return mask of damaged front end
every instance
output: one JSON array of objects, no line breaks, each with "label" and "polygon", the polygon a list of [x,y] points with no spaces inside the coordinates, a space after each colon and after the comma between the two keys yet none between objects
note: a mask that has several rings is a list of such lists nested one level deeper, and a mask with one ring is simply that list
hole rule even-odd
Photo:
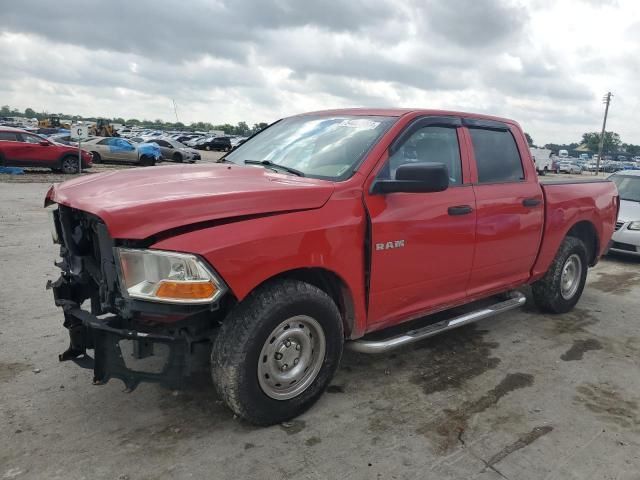
[{"label": "damaged front end", "polygon": [[[67,206],[54,204],[47,207],[51,216],[53,241],[59,243],[61,260],[55,264],[61,269],[61,276],[54,282],[48,282],[47,287],[53,290],[55,302],[64,311],[64,325],[69,331],[70,347],[59,356],[60,361],[74,360],[80,366],[94,369],[94,384],[104,384],[111,378],[121,378],[128,390],[133,390],[141,381],[161,383],[171,388],[179,388],[187,377],[207,366],[212,338],[222,318],[227,289],[223,282],[205,261],[193,255],[147,249],[142,244],[112,239],[105,224],[96,216]],[[82,309],[89,302],[90,310]],[[93,350],[93,356],[88,355],[87,350]]]}]

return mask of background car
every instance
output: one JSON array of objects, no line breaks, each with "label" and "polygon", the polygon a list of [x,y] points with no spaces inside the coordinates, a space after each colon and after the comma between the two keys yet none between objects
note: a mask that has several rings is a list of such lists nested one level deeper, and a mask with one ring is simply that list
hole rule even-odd
[{"label": "background car", "polygon": [[194,148],[199,149],[210,150],[225,151],[229,151],[233,148],[229,137],[209,137],[200,142],[196,144]]},{"label": "background car", "polygon": [[571,161],[563,160],[558,163],[558,168],[560,172],[568,173],[573,174],[582,174],[582,167],[576,163]]},{"label": "background car", "polygon": [[160,148],[163,159],[178,162],[190,162],[192,163],[201,158],[200,153],[193,149],[181,143],[170,138],[165,137],[163,138],[158,138],[151,140],[151,142],[157,144]]},{"label": "background car", "polygon": [[612,240],[610,247],[610,251],[640,256],[640,171],[636,170],[626,170],[613,174],[608,178],[616,184],[620,198],[620,208]]},{"label": "background car", "polygon": [[[55,171],[61,171],[67,174],[77,173],[79,168],[78,149],[74,147],[52,142],[38,135],[30,133],[24,130],[8,127],[0,127],[0,166],[29,167],[35,167],[50,168]],[[92,166],[92,157],[88,151],[81,150],[82,168],[88,168]]]},{"label": "background car", "polygon": [[104,161],[111,162],[119,162],[136,163],[145,166],[151,166],[162,159],[160,147],[152,143],[146,143],[136,144],[128,140],[118,137],[94,137],[85,141],[83,144],[87,150],[91,151],[94,163],[100,163]]}]

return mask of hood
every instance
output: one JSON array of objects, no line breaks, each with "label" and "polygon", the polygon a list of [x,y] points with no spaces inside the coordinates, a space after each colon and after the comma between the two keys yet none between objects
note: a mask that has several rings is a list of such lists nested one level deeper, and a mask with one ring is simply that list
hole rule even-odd
[{"label": "hood", "polygon": [[618,217],[618,220],[622,222],[636,221],[640,221],[640,202],[636,202],[627,200],[620,199],[620,209]]},{"label": "hood", "polygon": [[332,194],[334,187],[331,182],[278,174],[261,167],[237,166],[226,163],[222,164],[166,166],[140,168],[86,176],[52,186],[47,195],[48,200],[93,214],[103,219],[112,238],[131,239],[143,239],[160,232],[201,222],[251,215],[267,214],[279,212],[312,209],[322,207]]}]

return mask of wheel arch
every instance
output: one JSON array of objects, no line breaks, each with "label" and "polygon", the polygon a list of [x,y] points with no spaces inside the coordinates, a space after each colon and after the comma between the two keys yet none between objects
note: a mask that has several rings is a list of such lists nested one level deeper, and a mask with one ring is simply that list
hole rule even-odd
[{"label": "wheel arch", "polygon": [[570,236],[579,239],[584,243],[587,250],[589,265],[592,266],[596,263],[600,246],[600,242],[597,231],[593,223],[587,220],[576,222],[567,232],[566,237]]},{"label": "wheel arch", "polygon": [[338,308],[342,319],[345,337],[349,339],[354,329],[356,315],[353,294],[345,281],[336,273],[328,269],[320,267],[310,267],[306,268],[298,268],[282,272],[266,279],[251,290],[254,291],[262,286],[275,280],[286,279],[292,279],[311,284],[323,291],[332,298]]}]

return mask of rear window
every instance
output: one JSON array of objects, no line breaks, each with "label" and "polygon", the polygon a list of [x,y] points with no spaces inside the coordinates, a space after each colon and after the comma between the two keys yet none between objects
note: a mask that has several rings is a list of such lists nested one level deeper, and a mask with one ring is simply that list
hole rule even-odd
[{"label": "rear window", "polygon": [[13,132],[0,132],[0,141],[17,141],[17,135]]},{"label": "rear window", "polygon": [[478,172],[478,179],[479,183],[487,183],[516,182],[524,179],[524,174],[521,160],[513,135],[508,131],[492,130],[475,128],[471,128],[470,131],[474,149]]}]

